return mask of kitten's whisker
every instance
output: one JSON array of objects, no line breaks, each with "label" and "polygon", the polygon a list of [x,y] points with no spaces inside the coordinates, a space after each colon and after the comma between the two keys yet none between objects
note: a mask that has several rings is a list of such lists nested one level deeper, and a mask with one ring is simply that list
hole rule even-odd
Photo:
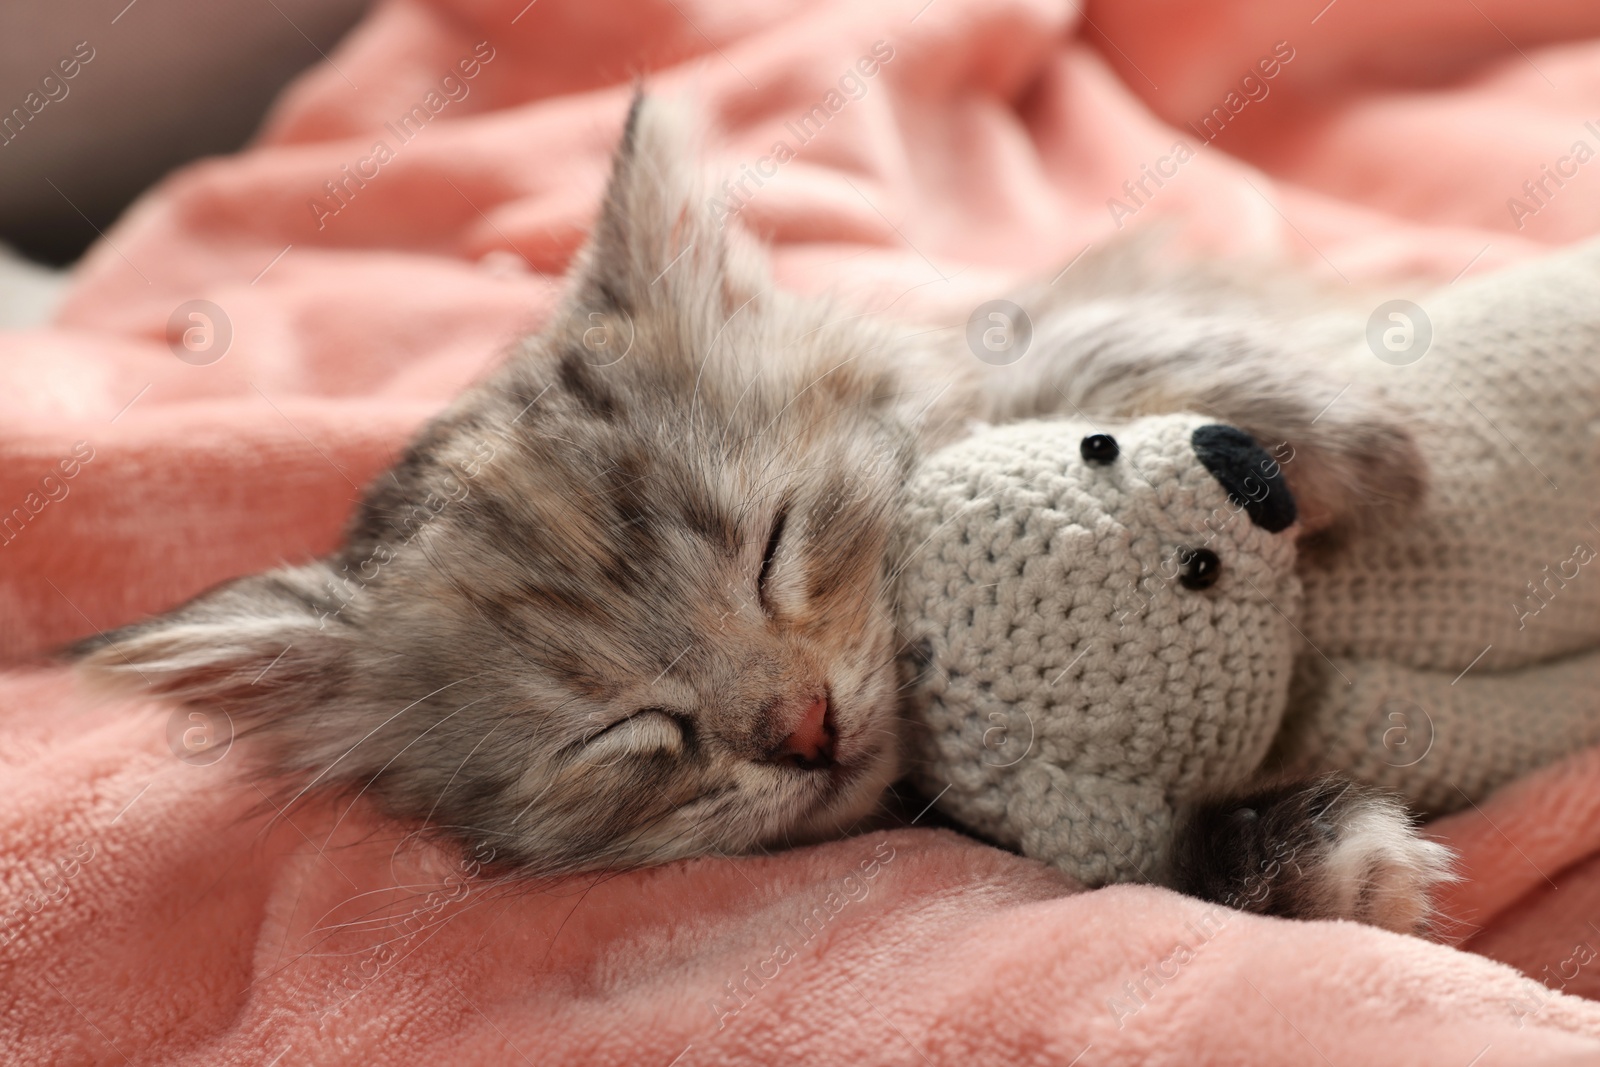
[{"label": "kitten's whisker", "polygon": [[689,407],[689,419],[693,420],[697,409],[699,389],[705,368],[712,358],[717,346],[728,326],[736,316],[754,301],[771,290],[771,286],[768,287],[753,295],[726,317],[722,325],[706,349],[706,354],[698,369]]},{"label": "kitten's whisker", "polygon": [[758,367],[754,375],[750,378],[735,404],[728,414],[719,443],[718,451],[726,456],[727,435],[733,424],[734,416],[755,383],[761,377],[762,369]]},{"label": "kitten's whisker", "polygon": [[897,580],[905,568],[910,565],[912,560],[938,533],[968,510],[982,503],[986,503],[985,499],[980,497],[963,504],[955,513],[941,523],[919,544],[914,548],[894,567],[887,580],[891,584]]},{"label": "kitten's whisker", "polygon": [[[444,887],[444,882],[432,883],[400,883],[358,893],[329,909],[323,916],[331,915],[365,897],[393,896],[389,900],[348,921],[324,925],[320,918],[302,936],[302,940],[316,934],[322,935],[317,943],[324,943],[336,933],[373,927],[382,927],[385,923],[392,925],[395,918],[401,916],[408,901],[425,900],[428,892]],[[345,955],[354,953],[333,953],[329,955]]]},{"label": "kitten's whisker", "polygon": [[476,674],[471,676],[453,681],[414,701],[372,729],[330,764],[297,793],[283,809],[285,813],[311,788],[363,743],[384,727],[412,708],[435,695],[462,682],[472,680],[480,675]]},{"label": "kitten's whisker", "polygon": [[[796,475],[820,471],[830,470],[827,466],[819,464],[815,466],[796,468],[791,468],[762,482],[750,490],[750,495],[740,508],[736,521],[743,523],[745,517],[757,498],[766,487],[778,483],[781,479],[787,482],[794,480]],[[765,540],[764,532],[760,539]]]},{"label": "kitten's whisker", "polygon": [[448,721],[456,715],[488,698],[487,694],[460,707],[437,721],[419,734],[398,751],[376,772],[369,776],[345,810],[336,818],[323,843],[322,848],[326,849],[334,834],[343,821],[373,782],[399,757],[439,726]]},{"label": "kitten's whisker", "polygon": [[795,393],[784,405],[761,432],[771,428],[797,401],[822,381],[844,367],[855,361],[858,357],[852,356],[835,364],[820,374]]},{"label": "kitten's whisker", "polygon": [[441,790],[433,805],[422,821],[426,824],[431,824],[433,815],[442,799],[467,763],[478,750],[507,720],[502,719],[494,724],[474,746],[463,759]]}]

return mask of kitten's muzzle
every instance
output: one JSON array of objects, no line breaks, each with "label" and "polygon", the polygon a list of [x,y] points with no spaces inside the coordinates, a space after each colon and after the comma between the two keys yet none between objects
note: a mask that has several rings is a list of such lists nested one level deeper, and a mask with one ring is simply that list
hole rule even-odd
[{"label": "kitten's muzzle", "polygon": [[833,766],[836,760],[838,734],[829,695],[825,692],[812,699],[793,729],[768,756],[769,761],[776,763],[789,763],[804,769],[821,769]]}]

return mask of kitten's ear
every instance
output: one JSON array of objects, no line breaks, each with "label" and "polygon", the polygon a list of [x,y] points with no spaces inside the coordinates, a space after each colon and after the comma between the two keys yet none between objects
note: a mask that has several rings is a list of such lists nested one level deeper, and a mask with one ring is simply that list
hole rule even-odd
[{"label": "kitten's ear", "polygon": [[699,178],[689,121],[679,107],[639,92],[634,97],[614,159],[612,171],[600,215],[577,263],[575,298],[581,306],[617,309],[632,315],[649,308],[703,300],[707,295],[720,294],[724,316],[770,287],[761,256],[742,233],[725,225],[726,211],[718,211]]},{"label": "kitten's ear", "polygon": [[317,563],[243,578],[221,585],[166,613],[77,643],[65,651],[82,677],[95,688],[213,706],[244,717],[284,714],[333,697],[342,683],[343,665],[355,644],[357,629],[338,613],[342,602],[332,593],[336,578],[325,564]]}]

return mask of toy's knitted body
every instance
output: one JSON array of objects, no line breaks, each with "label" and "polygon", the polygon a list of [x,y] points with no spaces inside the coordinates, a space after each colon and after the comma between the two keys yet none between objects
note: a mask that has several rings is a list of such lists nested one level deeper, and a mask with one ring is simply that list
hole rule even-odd
[{"label": "toy's knitted body", "polygon": [[1329,766],[1398,791],[1424,809],[1437,812],[1464,806],[1510,778],[1600,737],[1600,568],[1590,568],[1600,544],[1600,281],[1600,246],[1591,246],[1439,293],[1425,304],[1436,334],[1433,346],[1418,362],[1394,367],[1370,358],[1352,362],[1364,378],[1407,399],[1420,416],[1415,431],[1430,466],[1431,492],[1415,520],[1353,544],[1324,563],[1302,567],[1306,599],[1299,625],[1316,650],[1302,653],[1276,758],[1292,769]]},{"label": "toy's knitted body", "polygon": [[[1338,769],[1399,792],[1427,811],[1460,807],[1519,773],[1600,738],[1600,572],[1592,574],[1600,530],[1600,245],[1441,291],[1424,303],[1434,338],[1423,358],[1399,367],[1380,361],[1364,346],[1349,359],[1349,377],[1401,397],[1417,415],[1412,429],[1431,471],[1428,499],[1411,519],[1300,559],[1292,531],[1270,518],[1278,464],[1292,472],[1293,447],[1275,442],[1219,460],[1211,444],[1223,428],[1198,415],[1155,416],[1112,425],[1056,419],[987,429],[931,456],[914,482],[901,601],[906,630],[932,644],[916,764],[923,784],[952,816],[981,833],[1055,864],[1084,881],[1161,880],[1175,818],[1191,801],[1244,786],[1265,769],[1303,772]],[[1113,462],[1093,461],[1087,436],[1113,434],[1121,449]]]}]

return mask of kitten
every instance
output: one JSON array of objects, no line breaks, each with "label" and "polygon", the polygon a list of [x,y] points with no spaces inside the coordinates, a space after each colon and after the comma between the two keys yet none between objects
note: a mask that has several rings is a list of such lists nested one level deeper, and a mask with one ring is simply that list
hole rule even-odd
[{"label": "kitten", "polygon": [[[987,368],[961,347],[773,289],[756,254],[703,210],[672,113],[641,97],[628,116],[600,217],[551,326],[523,343],[496,374],[455,401],[368,490],[341,549],[330,558],[231,581],[169,612],[75,646],[83,673],[128,691],[223,709],[241,726],[266,774],[296,790],[343,789],[531,876],[644,865],[697,854],[746,852],[839,836],[873,813],[902,771],[902,702],[916,671],[893,623],[894,528],[902,485],[918,456],[971,424],[1076,409],[1105,414],[1199,410],[1297,448],[1296,495],[1327,530],[1358,517],[1357,490],[1403,501],[1420,487],[1420,464],[1397,420],[1350,397],[1332,417],[1314,418],[1325,396],[1282,357],[1280,341],[1198,300],[1116,291],[1116,260],[1080,264],[1084,284],[1035,293],[1037,356],[1010,368]],[[1404,926],[1425,908],[1427,882],[1406,859],[1413,835],[1402,811],[1366,790],[1333,791],[1319,781],[1252,800],[1268,816],[1241,823],[1228,804],[1197,814],[1177,877],[1182,888],[1263,911],[1359,917]],[[1380,877],[1411,909],[1363,912],[1359,893],[1285,890],[1265,900],[1239,895],[1266,832],[1314,837],[1296,848],[1302,883]],[[1348,848],[1375,819],[1389,835],[1359,837],[1372,856],[1352,867]]]}]

